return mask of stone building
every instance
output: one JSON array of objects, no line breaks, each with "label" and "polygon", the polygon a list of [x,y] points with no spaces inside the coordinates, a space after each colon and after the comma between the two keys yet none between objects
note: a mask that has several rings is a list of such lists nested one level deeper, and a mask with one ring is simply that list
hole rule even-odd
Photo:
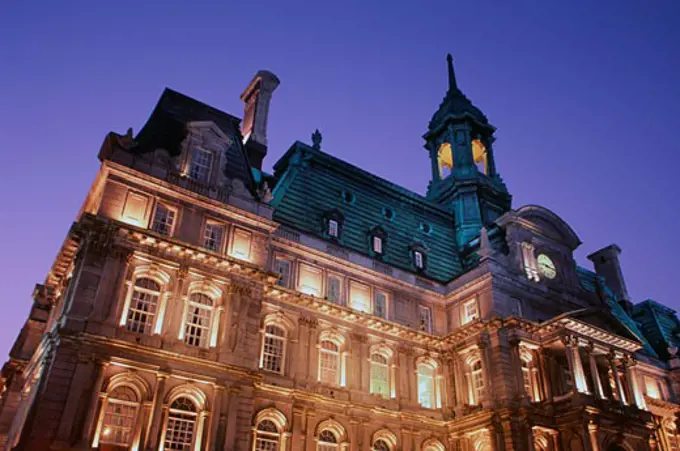
[{"label": "stone building", "polygon": [[271,72],[259,71],[241,97],[246,106],[242,120],[167,88],[140,133],[107,134],[99,154],[101,168],[43,284],[35,286],[30,314],[1,372],[0,437],[6,449],[40,450],[47,449],[288,451],[680,450],[677,434],[680,386],[679,325],[675,312],[651,300],[633,305],[619,265],[620,250],[615,244],[592,253],[593,271],[577,265],[572,252],[582,243],[566,221],[542,206],[511,207],[511,196],[494,162],[494,127],[459,89],[449,56],[449,87],[424,136],[433,177],[424,197],[340,160],[322,149],[320,133],[314,133],[311,145],[296,141],[267,174],[261,167],[267,152],[268,108],[279,81]]}]

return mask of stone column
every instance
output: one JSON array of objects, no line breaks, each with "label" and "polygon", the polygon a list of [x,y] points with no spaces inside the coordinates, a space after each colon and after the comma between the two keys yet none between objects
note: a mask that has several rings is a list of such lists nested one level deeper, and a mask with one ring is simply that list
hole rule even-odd
[{"label": "stone column", "polygon": [[306,420],[306,433],[305,444],[304,451],[315,451],[316,447],[315,434],[315,420],[316,412],[311,409],[307,411]]},{"label": "stone column", "polygon": [[493,386],[491,374],[491,368],[489,354],[488,339],[480,341],[479,345],[479,350],[483,368],[484,384],[483,400],[481,404],[485,407],[490,407],[493,401],[491,396],[493,392]]},{"label": "stone column", "polygon": [[216,448],[217,435],[219,427],[219,423],[221,415],[221,399],[224,391],[224,387],[220,385],[215,385],[213,388],[214,391],[211,403],[211,409],[212,409],[205,447],[206,450],[215,450]]},{"label": "stone column", "polygon": [[303,422],[304,412],[304,408],[300,406],[294,406],[292,410],[293,410],[292,426],[291,447],[294,450],[300,449],[304,449],[302,445],[304,438]]},{"label": "stone column", "polygon": [[80,443],[90,445],[94,434],[94,430],[95,422],[99,415],[98,401],[104,377],[106,367],[108,366],[109,362],[95,360],[94,376],[95,380],[92,389],[86,413],[86,415]]},{"label": "stone column", "polygon": [[522,370],[522,364],[520,348],[520,341],[516,339],[510,340],[511,350],[511,364],[515,371],[515,390],[517,397],[521,399],[526,398],[529,394],[525,392],[524,385],[524,378]]},{"label": "stone column", "polygon": [[615,356],[613,352],[607,355],[607,356],[612,374],[614,378],[616,391],[618,396],[620,404],[626,404],[626,398],[624,389],[622,385],[615,360]]},{"label": "stone column", "polygon": [[305,318],[300,318],[298,322],[298,335],[299,337],[296,349],[291,349],[289,353],[292,357],[293,353],[300,357],[290,362],[296,366],[292,368],[291,372],[296,380],[301,381],[307,381],[309,377],[308,370],[309,341],[308,322]]},{"label": "stone column", "polygon": [[314,319],[309,321],[308,356],[307,380],[315,383],[318,381],[319,349],[317,323]]},{"label": "stone column", "polygon": [[355,360],[360,367],[353,372],[359,376],[359,380],[356,388],[360,390],[364,393],[370,393],[370,367],[371,357],[369,354],[369,347],[367,337],[363,335],[356,334],[354,337],[359,344],[358,348],[355,342],[355,349],[359,348],[359,354]]},{"label": "stone column", "polygon": [[571,373],[574,383],[575,390],[582,393],[589,393],[586,381],[579,350],[579,343],[577,337],[564,337],[563,341],[566,347],[566,354]]},{"label": "stone column", "polygon": [[590,445],[590,449],[593,451],[599,451],[599,445],[597,435],[598,430],[598,426],[595,422],[591,421],[590,422],[587,427],[588,433],[588,438]]},{"label": "stone column", "polygon": [[83,402],[84,390],[88,385],[88,381],[92,379],[92,374],[95,370],[90,359],[84,356],[79,355],[68,396],[62,414],[55,442],[63,444],[66,448],[71,441],[73,429],[77,426],[78,418],[88,413],[83,411],[80,407]]},{"label": "stone column", "polygon": [[635,369],[637,362],[634,358],[627,356],[624,360],[624,368],[626,372],[626,377],[631,395],[630,404],[635,404],[640,409],[646,410],[646,403],[642,394],[639,389],[637,377],[637,373]]},{"label": "stone column", "polygon": [[550,359],[550,355],[551,351],[547,348],[541,348],[538,354],[540,377],[542,385],[543,391],[543,395],[544,399],[550,403],[552,403],[553,399],[553,394],[551,372]]},{"label": "stone column", "polygon": [[605,399],[606,397],[603,389],[594,351],[594,347],[591,342],[588,348],[589,363],[591,375],[594,389],[594,393],[597,397],[601,399]]},{"label": "stone column", "polygon": [[228,399],[227,416],[225,438],[225,450],[233,451],[237,438],[237,418],[239,398],[239,390],[235,388],[228,391]]},{"label": "stone column", "polygon": [[151,412],[147,426],[146,439],[146,450],[152,450],[157,448],[160,424],[162,419],[162,414],[161,413],[163,402],[163,398],[165,390],[165,383],[170,374],[163,372],[159,372],[156,379],[156,383],[153,396]]}]

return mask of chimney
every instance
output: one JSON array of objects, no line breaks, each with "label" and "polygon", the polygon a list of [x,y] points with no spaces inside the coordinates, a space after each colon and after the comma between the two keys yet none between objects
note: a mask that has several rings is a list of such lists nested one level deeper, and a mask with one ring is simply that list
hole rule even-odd
[{"label": "chimney", "polygon": [[245,106],[242,130],[246,152],[251,166],[261,170],[263,160],[267,152],[267,121],[270,103],[273,91],[277,88],[280,83],[279,79],[272,73],[265,70],[260,70],[254,77],[241,96],[241,100],[245,101]]},{"label": "chimney", "polygon": [[632,304],[628,294],[619,259],[621,251],[620,247],[615,244],[612,244],[587,256],[594,264],[596,273],[604,278],[607,284],[618,298],[619,302],[626,312],[630,313],[632,309]]}]

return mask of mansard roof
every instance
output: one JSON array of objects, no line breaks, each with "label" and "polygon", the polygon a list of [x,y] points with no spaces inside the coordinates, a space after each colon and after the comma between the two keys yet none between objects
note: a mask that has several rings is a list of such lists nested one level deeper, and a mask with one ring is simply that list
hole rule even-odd
[{"label": "mansard roof", "polygon": [[193,123],[201,122],[214,124],[223,134],[233,139],[233,144],[226,149],[228,163],[225,169],[225,175],[230,178],[237,178],[243,181],[248,189],[254,189],[255,184],[246,153],[242,144],[243,140],[240,129],[240,119],[236,117],[169,88],[165,88],[150,117],[134,139],[136,145],[129,150],[139,153],[152,152],[159,148],[166,149],[173,157],[179,155],[181,151],[181,145],[188,132],[188,126]]},{"label": "mansard roof", "polygon": [[633,306],[633,316],[649,340],[652,346],[662,358],[670,358],[669,348],[680,348],[680,324],[675,311],[650,299]]},{"label": "mansard roof", "polygon": [[[385,251],[381,259],[386,263],[407,271],[417,272],[412,261],[411,246],[417,243],[427,249],[427,264],[422,276],[444,283],[464,273],[464,259],[459,253],[454,230],[454,218],[450,211],[420,195],[374,175],[324,152],[297,141],[273,167],[277,183],[273,192],[274,219],[286,226],[322,238],[353,251],[370,255],[369,242],[370,232],[379,226],[386,232]],[[340,211],[344,219],[338,241],[324,235],[323,219],[329,211]]]}]

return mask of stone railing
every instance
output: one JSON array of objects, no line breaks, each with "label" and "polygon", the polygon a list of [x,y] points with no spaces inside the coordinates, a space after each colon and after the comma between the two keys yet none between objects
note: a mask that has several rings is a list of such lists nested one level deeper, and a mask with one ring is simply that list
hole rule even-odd
[{"label": "stone railing", "polygon": [[226,203],[229,196],[229,189],[215,187],[205,184],[189,177],[177,171],[169,170],[167,173],[165,180],[180,187],[205,196],[212,198],[221,202]]}]

